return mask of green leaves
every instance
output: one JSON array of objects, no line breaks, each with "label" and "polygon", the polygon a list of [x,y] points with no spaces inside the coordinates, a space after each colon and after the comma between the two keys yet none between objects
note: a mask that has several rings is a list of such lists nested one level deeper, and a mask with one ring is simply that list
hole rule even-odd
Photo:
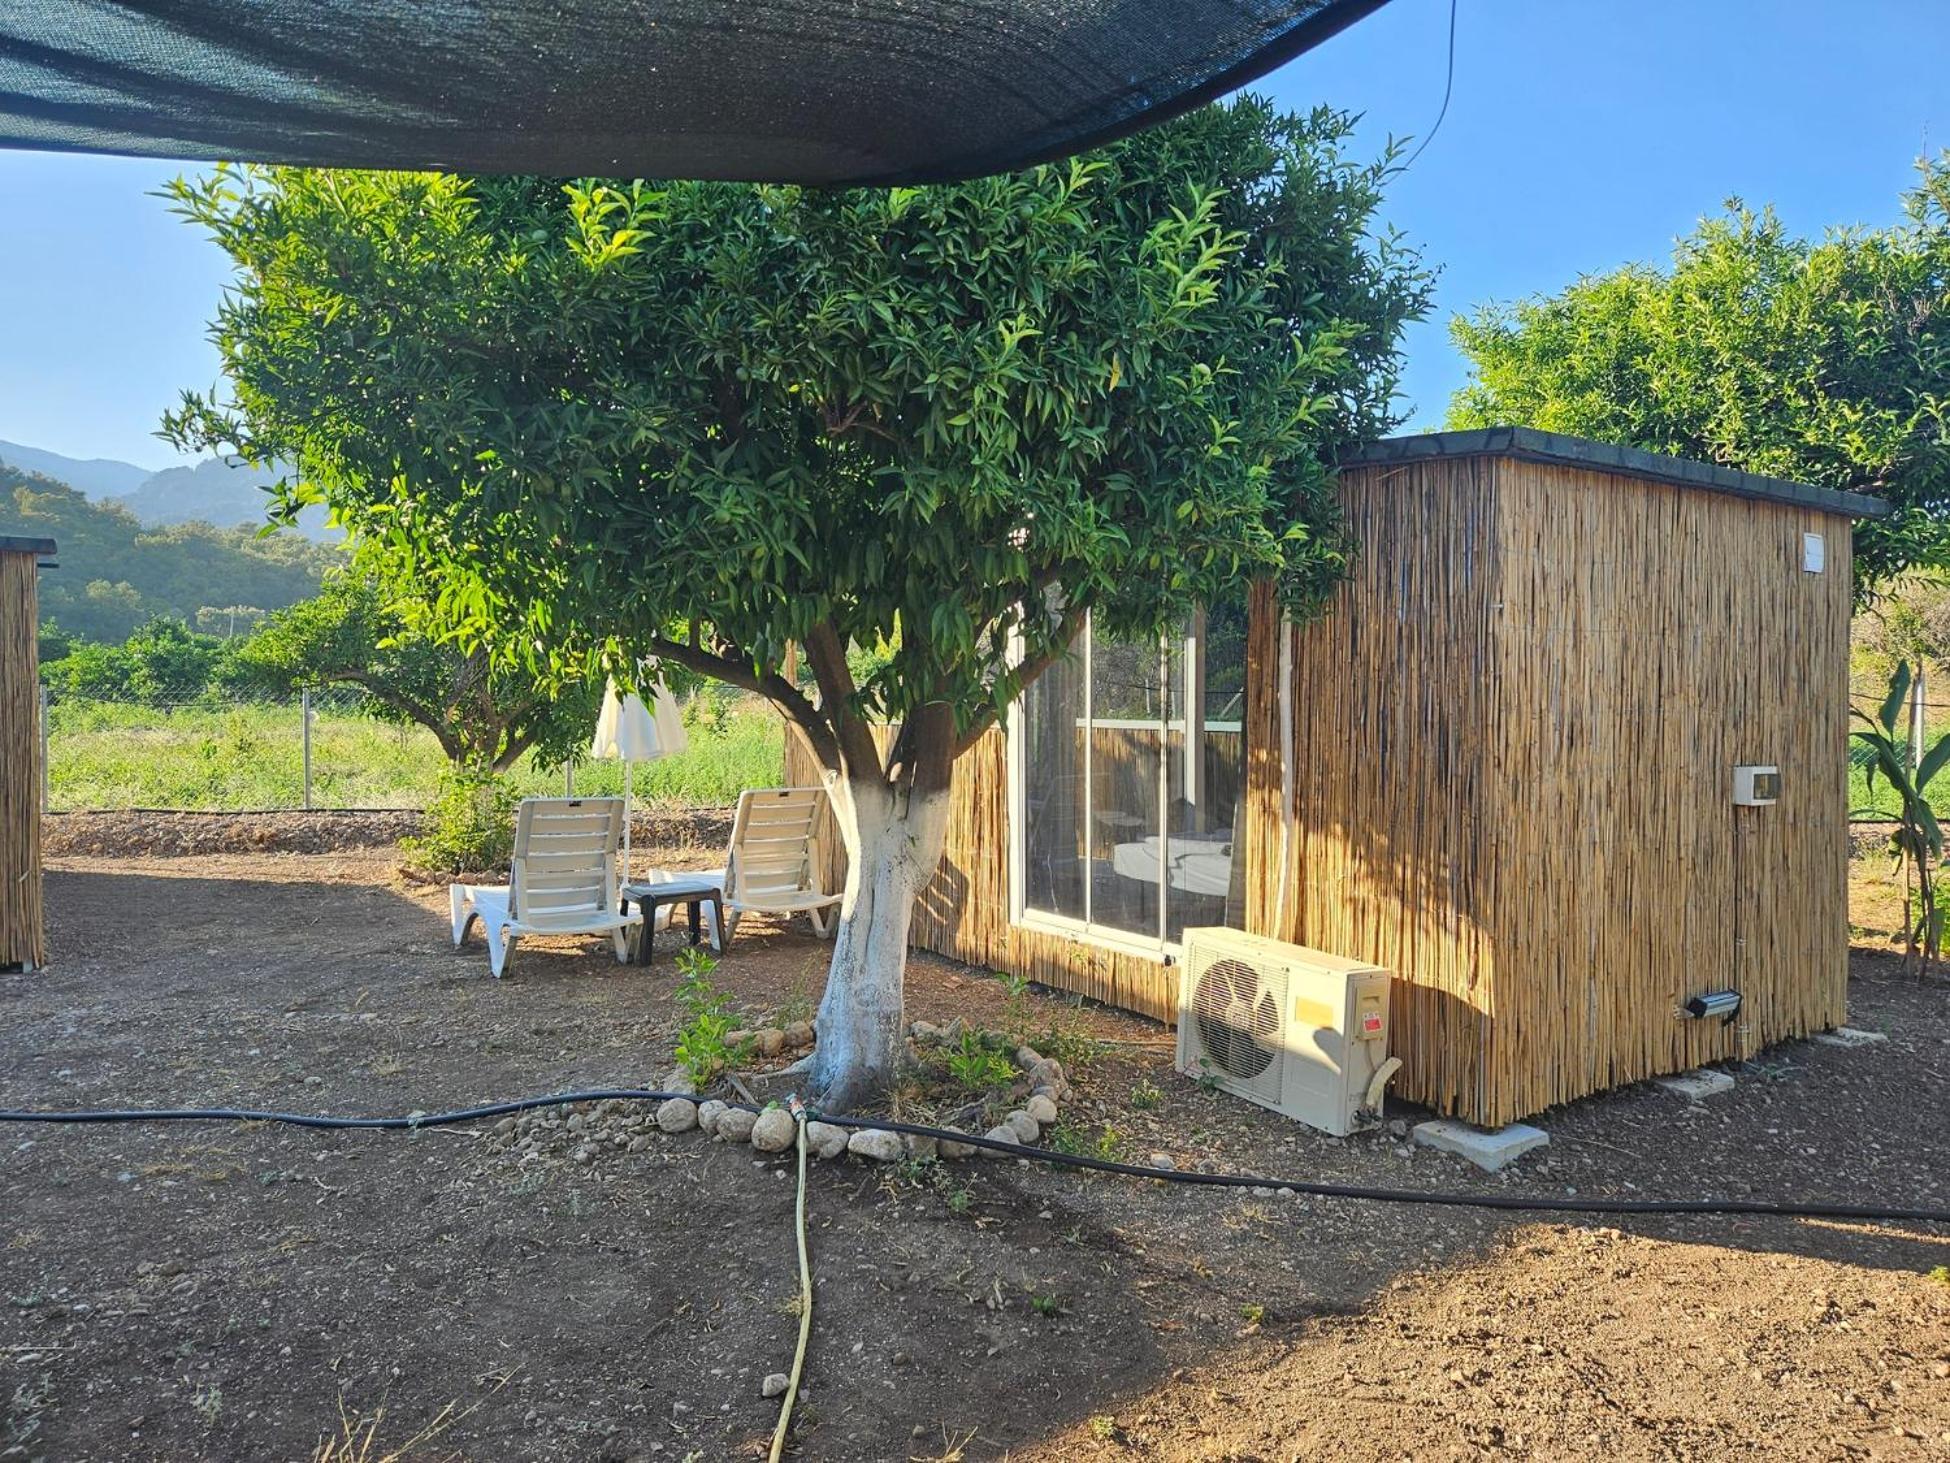
[{"label": "green leaves", "polygon": [[178,440],[291,461],[360,541],[379,545],[414,585],[423,633],[547,681],[594,661],[625,664],[672,623],[700,626],[699,644],[761,675],[820,625],[845,644],[889,647],[862,674],[851,709],[891,720],[942,702],[970,726],[1017,686],[1006,665],[1013,633],[1032,658],[1065,632],[1065,618],[1020,615],[1047,593],[1127,627],[1162,626],[1249,576],[1271,575],[1295,608],[1318,601],[1347,558],[1328,470],[1341,449],[1392,426],[1396,336],[1427,304],[1428,278],[1411,254],[1371,231],[1384,165],[1342,158],[1351,120],[1327,111],[1291,118],[1251,98],[1199,112],[1074,161],[945,187],[843,192],[735,185],[256,170],[177,187],[178,205],[231,253],[238,281],[214,323],[231,398],[191,400],[171,424]]}]

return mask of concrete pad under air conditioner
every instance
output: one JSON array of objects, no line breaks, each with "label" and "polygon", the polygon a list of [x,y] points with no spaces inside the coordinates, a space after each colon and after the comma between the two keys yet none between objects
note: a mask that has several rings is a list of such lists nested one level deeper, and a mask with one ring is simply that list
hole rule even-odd
[{"label": "concrete pad under air conditioner", "polygon": [[1549,1143],[1548,1133],[1529,1125],[1514,1124],[1495,1130],[1483,1130],[1455,1120],[1440,1119],[1417,1123],[1412,1134],[1415,1144],[1461,1157],[1487,1172],[1498,1171],[1526,1153]]},{"label": "concrete pad under air conditioner", "polygon": [[1815,1033],[1812,1038],[1816,1042],[1831,1046],[1850,1049],[1886,1042],[1888,1038],[1886,1033],[1869,1031],[1843,1026],[1830,1031]]},{"label": "concrete pad under air conditioner", "polygon": [[1655,1085],[1668,1092],[1695,1102],[1729,1091],[1736,1085],[1736,1080],[1731,1074],[1709,1069],[1698,1069],[1687,1072],[1652,1078]]}]

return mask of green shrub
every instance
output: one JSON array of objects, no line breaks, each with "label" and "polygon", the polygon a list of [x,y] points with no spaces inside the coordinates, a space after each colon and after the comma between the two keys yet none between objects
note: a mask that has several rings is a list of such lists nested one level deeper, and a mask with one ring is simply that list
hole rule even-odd
[{"label": "green shrub", "polygon": [[[736,1026],[729,996],[715,988],[709,980],[718,962],[703,947],[688,947],[678,953],[677,966],[681,978],[675,996],[684,1013],[675,1048],[676,1059],[700,1090],[721,1072],[746,1059],[752,1044],[749,1037],[734,1046],[727,1039]],[[646,926],[642,938],[651,937]]]},{"label": "green shrub", "polygon": [[420,870],[437,874],[503,871],[513,854],[515,812],[520,793],[507,779],[484,773],[456,771],[443,775],[435,796],[424,812],[420,834],[400,840],[402,849]]},{"label": "green shrub", "polygon": [[976,1031],[963,1032],[958,1046],[947,1050],[945,1057],[948,1073],[957,1086],[972,1094],[982,1094],[1007,1085],[1017,1076],[1017,1069],[1009,1057],[989,1044]]}]

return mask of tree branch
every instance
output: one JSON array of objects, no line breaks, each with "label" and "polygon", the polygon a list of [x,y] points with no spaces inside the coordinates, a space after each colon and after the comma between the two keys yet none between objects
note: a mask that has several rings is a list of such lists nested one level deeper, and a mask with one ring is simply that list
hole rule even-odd
[{"label": "tree branch", "polygon": [[853,710],[850,702],[857,689],[846,661],[845,646],[829,624],[814,625],[804,641],[808,661],[821,695],[821,712],[832,730],[846,770],[853,774],[869,768],[881,772],[880,757],[869,726]]},{"label": "tree branch", "polygon": [[771,701],[786,717],[805,732],[814,753],[822,766],[835,773],[843,771],[840,744],[813,704],[780,674],[755,672],[748,661],[653,636],[645,648],[650,655],[671,661],[696,673],[748,690]]},{"label": "tree branch", "polygon": [[[1059,633],[1044,650],[1026,660],[1017,669],[1020,681],[1017,693],[1018,698],[1053,664],[1067,654],[1087,618],[1081,614],[1065,615],[1059,627]],[[991,705],[961,735],[954,745],[954,757],[958,758],[975,744],[996,722],[999,710]]]}]

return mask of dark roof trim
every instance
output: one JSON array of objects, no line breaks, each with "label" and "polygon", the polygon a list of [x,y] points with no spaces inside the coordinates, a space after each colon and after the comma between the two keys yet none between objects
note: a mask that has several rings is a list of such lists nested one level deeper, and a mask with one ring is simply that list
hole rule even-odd
[{"label": "dark roof trim", "polygon": [[1343,465],[1372,465],[1457,457],[1495,456],[1616,473],[1673,485],[1793,505],[1842,516],[1870,519],[1889,515],[1892,506],[1879,498],[1749,473],[1708,463],[1529,428],[1509,426],[1398,437],[1378,441],[1343,458]]},{"label": "dark roof trim", "polygon": [[53,539],[12,536],[0,536],[0,553],[8,552],[27,553],[38,555],[53,555],[56,551],[56,543]]}]

